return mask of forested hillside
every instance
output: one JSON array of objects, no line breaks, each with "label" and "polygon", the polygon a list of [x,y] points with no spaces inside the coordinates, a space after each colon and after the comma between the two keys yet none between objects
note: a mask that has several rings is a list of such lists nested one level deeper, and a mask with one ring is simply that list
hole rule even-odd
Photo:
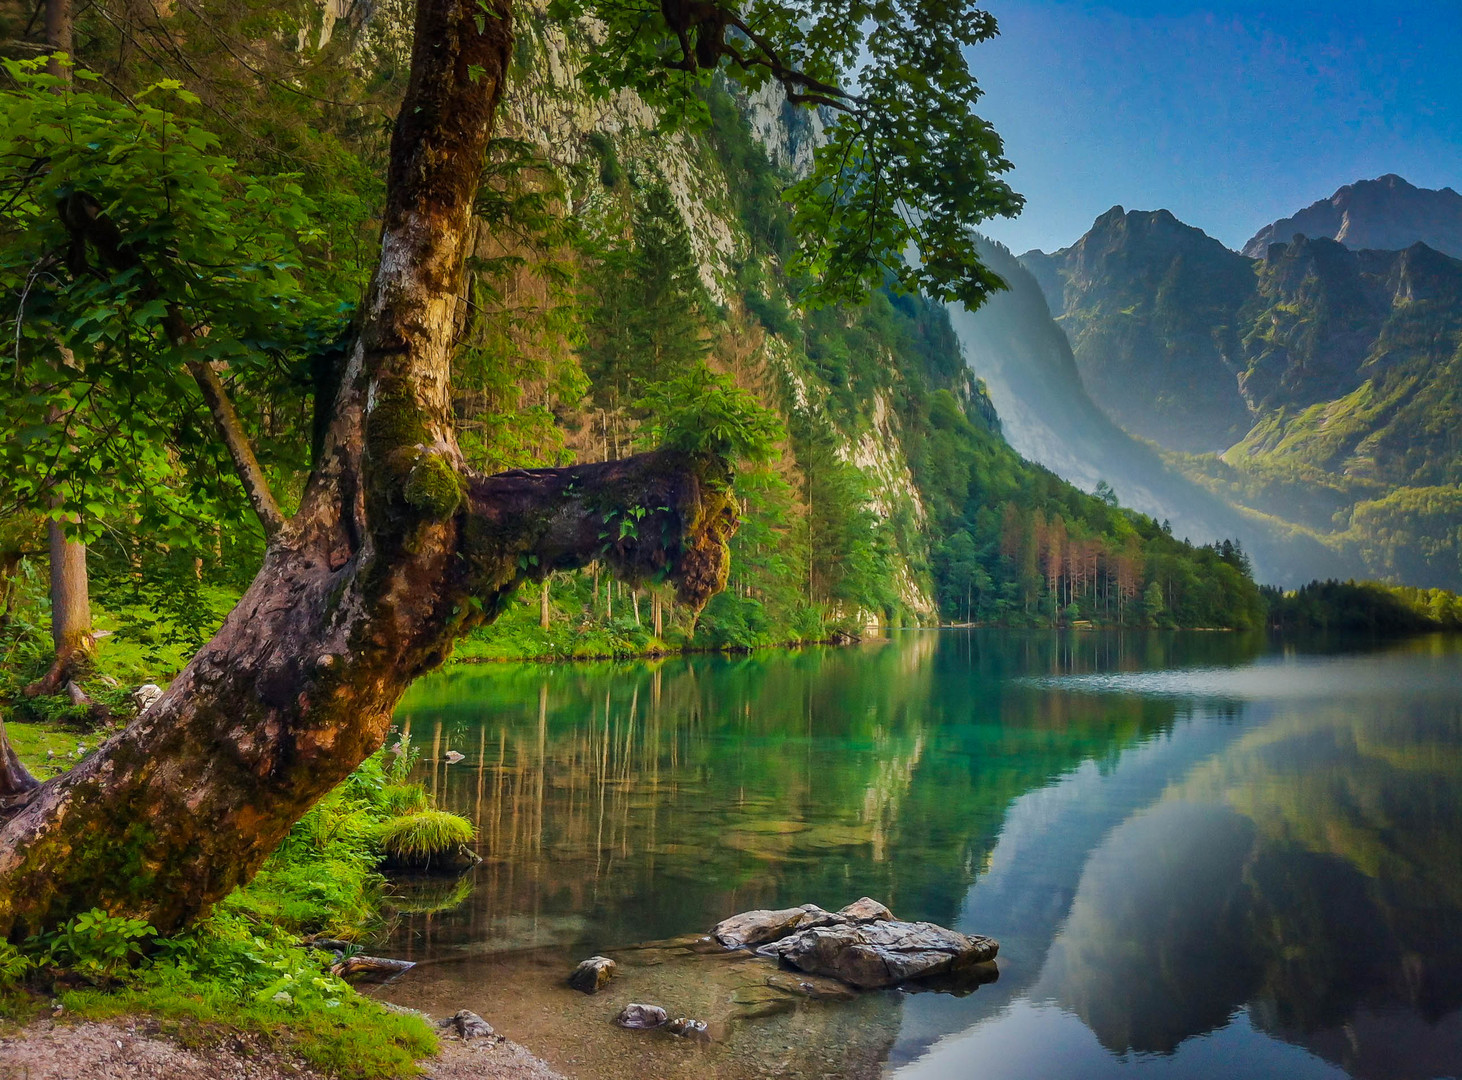
[{"label": "forested hillside", "polygon": [[[552,575],[459,645],[458,656],[579,655],[821,639],[868,625],[950,620],[1248,626],[1262,617],[1244,557],[1229,545],[1193,549],[1151,520],[1075,489],[1011,452],[985,390],[971,377],[943,307],[886,288],[860,304],[810,302],[807,277],[795,273],[791,218],[778,192],[817,136],[817,119],[796,121],[774,92],[747,95],[725,82],[704,93],[712,135],[660,130],[654,110],[626,90],[602,104],[584,93],[574,74],[582,60],[554,15],[520,15],[512,78],[476,205],[474,253],[460,307],[452,392],[461,449],[483,472],[619,458],[658,445],[731,445],[741,457],[734,491],[741,507],[728,588],[696,615],[651,575],[633,586],[598,568]],[[282,503],[296,500],[320,437],[312,417],[366,281],[382,195],[383,117],[399,94],[408,59],[401,12],[387,5],[365,21],[302,26],[303,54],[260,47],[250,62],[280,76],[261,97],[217,26],[191,25],[199,56],[118,49],[113,30],[100,25],[78,43],[79,58],[128,94],[149,93],[161,108],[136,112],[93,81],[71,100],[79,118],[126,140],[175,139],[170,166],[208,177],[216,193],[174,224],[200,262],[247,258],[305,266],[305,280],[257,274],[235,328],[213,330],[214,363]],[[89,547],[90,599],[108,651],[140,671],[165,671],[209,635],[246,582],[264,538],[222,450],[207,439],[203,398],[181,410],[140,383],[102,384],[80,363],[73,379],[33,395],[20,368],[5,401],[6,422],[26,435],[10,443],[11,650],[44,658],[43,481],[27,470],[57,417],[75,417],[54,489]],[[12,311],[26,289],[36,251],[12,245],[3,271]],[[125,356],[154,347],[169,312],[156,311],[111,346]],[[46,89],[33,68],[9,67],[12,110]],[[606,517],[602,536],[632,538],[639,520]],[[232,214],[238,229],[220,239],[196,226]],[[25,299],[32,317],[47,310],[43,287]],[[134,456],[137,424],[157,451]]]}]

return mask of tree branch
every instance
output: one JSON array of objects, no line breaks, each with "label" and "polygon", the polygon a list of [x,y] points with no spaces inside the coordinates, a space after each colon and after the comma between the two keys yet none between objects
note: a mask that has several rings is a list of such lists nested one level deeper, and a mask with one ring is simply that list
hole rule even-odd
[{"label": "tree branch", "polygon": [[284,523],[284,518],[237,414],[217,373],[207,361],[191,360],[186,363],[205,400],[218,432],[232,460],[236,473],[262,526],[267,539],[272,539]]},{"label": "tree branch", "polygon": [[617,460],[553,469],[514,470],[490,476],[473,476],[467,482],[467,514],[461,545],[468,569],[470,591],[485,602],[502,603],[522,579],[540,580],[548,574],[601,562],[630,583],[671,578],[680,601],[696,610],[725,585],[729,564],[728,542],[738,523],[738,508],[729,491],[730,469],[719,459],[693,457],[673,451],[661,450]]},{"label": "tree branch", "polygon": [[[284,519],[248,437],[220,379],[209,363],[201,360],[187,360],[186,366],[199,387],[238,477],[263,528],[267,539],[271,539],[283,525]],[[139,257],[122,243],[120,232],[90,196],[77,192],[65,199],[61,208],[64,223],[76,241],[91,244],[111,270],[138,270],[143,280],[141,295],[144,300],[165,299],[162,288]],[[175,346],[188,345],[196,340],[195,332],[176,304],[168,300],[163,322],[165,331]]]}]

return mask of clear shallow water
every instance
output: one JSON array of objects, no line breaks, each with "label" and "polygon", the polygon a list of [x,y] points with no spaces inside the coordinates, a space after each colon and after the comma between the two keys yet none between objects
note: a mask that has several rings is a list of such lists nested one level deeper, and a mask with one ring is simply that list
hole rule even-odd
[{"label": "clear shallow water", "polygon": [[[1429,637],[1376,652],[1281,652],[1233,635],[1018,634],[994,631],[909,632],[854,648],[605,665],[492,665],[441,674],[416,686],[397,717],[427,754],[423,776],[447,805],[477,821],[485,863],[458,887],[419,891],[391,937],[390,951],[423,962],[383,995],[439,1014],[471,1007],[573,1076],[1020,1078],[1069,1077],[1436,1077],[1462,1074],[1462,640]],[[762,966],[634,945],[701,931],[740,909],[811,902],[834,908],[867,893],[905,916],[999,938],[1001,980],[969,995],[882,993],[755,1018]],[[607,1020],[630,999],[710,1020],[716,1040],[706,1045],[615,1029]],[[623,968],[610,990],[590,999],[561,985],[573,961],[609,951]]]}]

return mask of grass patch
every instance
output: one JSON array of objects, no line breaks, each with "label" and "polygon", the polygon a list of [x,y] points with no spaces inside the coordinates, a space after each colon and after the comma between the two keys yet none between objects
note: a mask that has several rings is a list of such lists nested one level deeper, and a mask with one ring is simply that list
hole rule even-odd
[{"label": "grass patch", "polygon": [[12,746],[22,762],[37,778],[44,779],[67,770],[100,745],[108,733],[96,732],[81,734],[49,724],[6,720],[5,729]]},{"label": "grass patch", "polygon": [[188,938],[165,943],[163,956],[116,987],[63,990],[57,996],[63,1006],[78,1017],[100,1020],[141,1013],[160,1020],[163,1032],[186,1045],[207,1043],[220,1029],[258,1033],[320,1070],[347,1080],[378,1080],[417,1074],[416,1061],[438,1050],[436,1035],[422,1018],[390,1012],[328,973],[323,955],[300,948],[275,935],[262,935],[234,916],[209,921]]}]

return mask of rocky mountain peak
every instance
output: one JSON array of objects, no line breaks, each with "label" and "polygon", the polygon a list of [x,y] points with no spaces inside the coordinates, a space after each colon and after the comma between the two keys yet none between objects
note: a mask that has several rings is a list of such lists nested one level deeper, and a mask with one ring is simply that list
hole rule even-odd
[{"label": "rocky mountain peak", "polygon": [[1462,258],[1462,195],[1448,186],[1438,190],[1419,188],[1393,173],[1375,179],[1360,181],[1340,188],[1331,196],[1262,229],[1243,247],[1244,254],[1263,259],[1272,243],[1287,243],[1296,235],[1332,239],[1353,250],[1403,250],[1418,242],[1449,255]]}]

